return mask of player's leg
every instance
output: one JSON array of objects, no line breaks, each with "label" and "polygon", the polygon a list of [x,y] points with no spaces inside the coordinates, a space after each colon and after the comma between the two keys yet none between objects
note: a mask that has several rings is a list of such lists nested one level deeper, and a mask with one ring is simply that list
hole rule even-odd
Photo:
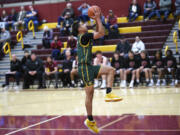
[{"label": "player's leg", "polygon": [[72,69],[71,74],[70,72],[71,82],[71,86],[74,87],[75,87],[75,79],[74,81],[75,75],[76,77],[78,73],[77,69]]},{"label": "player's leg", "polygon": [[131,72],[131,70],[127,69],[125,71],[124,78],[125,82],[125,86],[127,86],[127,77]]},{"label": "player's leg", "polygon": [[154,82],[152,76],[152,71],[149,67],[148,69],[148,72],[150,81],[149,86],[153,86],[154,84]]},{"label": "player's leg", "polygon": [[142,71],[143,70],[139,68],[139,69],[136,70],[136,77],[137,85],[139,85],[140,81],[140,75]]},{"label": "player's leg", "polygon": [[100,88],[103,89],[107,88],[106,87],[106,75],[102,75],[102,83]]},{"label": "player's leg", "polygon": [[120,75],[121,83],[120,87],[124,88],[125,86],[126,88],[126,83],[124,78],[125,74],[125,70],[124,69],[120,69]]},{"label": "player's leg", "polygon": [[106,94],[105,101],[108,102],[118,101],[122,100],[122,98],[117,96],[111,92],[112,90],[113,83],[114,81],[115,69],[113,67],[107,66],[101,66],[100,70],[99,71],[98,76],[105,75],[106,75],[107,79],[107,85]]},{"label": "player's leg", "polygon": [[131,71],[132,77],[131,76],[131,81],[129,87],[132,88],[134,87],[134,83],[136,75],[137,69],[136,71],[135,69]]},{"label": "player's leg", "polygon": [[175,68],[171,68],[171,72],[170,72],[172,77],[172,81],[170,85],[173,86],[175,86],[175,70],[176,72]]},{"label": "player's leg", "polygon": [[149,76],[148,69],[146,67],[145,69],[143,69],[144,74],[145,73],[146,82],[146,86],[150,85],[149,84]]}]

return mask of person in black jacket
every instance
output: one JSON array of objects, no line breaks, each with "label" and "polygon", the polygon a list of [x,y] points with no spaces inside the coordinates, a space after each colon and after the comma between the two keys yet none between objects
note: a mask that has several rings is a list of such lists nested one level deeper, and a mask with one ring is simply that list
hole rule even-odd
[{"label": "person in black jacket", "polygon": [[119,56],[119,52],[115,52],[111,62],[111,66],[115,68],[116,70],[116,74],[119,75],[120,75],[121,82],[120,86],[122,87],[126,87],[123,85],[125,84],[124,81],[125,81],[124,76],[125,72],[125,68],[124,63],[125,65],[124,60],[125,59],[121,56]]},{"label": "person in black jacket", "polygon": [[26,89],[28,89],[30,84],[33,83],[34,80],[37,79],[38,79],[39,83],[38,89],[39,89],[43,88],[42,81],[43,70],[44,70],[43,64],[41,60],[37,58],[35,54],[33,52],[31,55],[31,59],[29,60],[27,60],[26,65],[26,67],[24,79],[24,84],[23,88]]},{"label": "person in black jacket", "polygon": [[168,50],[166,54],[167,55],[164,60],[165,68],[165,73],[167,74],[171,74],[172,76],[172,81],[170,85],[173,86],[175,85],[175,73],[177,68],[177,64],[176,59],[173,55],[173,54],[172,50]]},{"label": "person in black jacket", "polygon": [[141,11],[139,4],[138,6],[137,0],[132,0],[132,2],[129,8],[129,15],[128,16],[129,22],[135,21],[138,16],[139,16],[140,12],[140,9]]},{"label": "person in black jacket", "polygon": [[67,87],[69,83],[70,87],[71,85],[71,80],[70,75],[72,68],[72,64],[73,60],[71,56],[71,52],[68,50],[65,52],[66,58],[63,62],[63,77],[62,75],[63,79],[62,77],[63,84],[63,87]]},{"label": "person in black jacket", "polygon": [[6,81],[4,90],[8,90],[9,88],[9,78],[11,78],[11,77],[15,79],[16,81],[17,86],[13,88],[16,90],[19,90],[19,86],[20,78],[22,74],[21,71],[22,71],[21,68],[21,64],[20,59],[19,61],[16,57],[16,55],[12,55],[12,59],[10,63],[10,71],[6,73],[6,76],[5,74]]},{"label": "person in black jacket", "polygon": [[126,69],[124,78],[125,80],[125,87],[126,85],[127,75],[132,74],[131,81],[129,87],[132,88],[134,87],[134,83],[136,75],[137,69],[139,68],[139,64],[137,59],[135,57],[133,52],[131,51],[129,51],[128,56],[128,58],[126,58],[125,63],[125,65]]},{"label": "person in black jacket", "polygon": [[26,64],[27,60],[30,60],[31,58],[29,52],[30,51],[25,50],[24,53],[24,55],[22,59],[21,58],[21,63],[23,72],[24,72],[26,68]]},{"label": "person in black jacket", "polygon": [[143,51],[140,53],[139,66],[140,66],[137,71],[136,74],[137,81],[136,79],[138,85],[140,81],[139,82],[140,78],[140,74],[142,73],[145,73],[146,83],[147,86],[153,86],[154,84],[154,82],[152,78],[152,73],[150,61],[145,51]]},{"label": "person in black jacket", "polygon": [[122,37],[120,40],[121,41],[117,44],[116,51],[117,51],[121,54],[119,55],[122,56],[126,58],[128,57],[128,53],[131,49],[131,45],[129,43],[126,39]]}]

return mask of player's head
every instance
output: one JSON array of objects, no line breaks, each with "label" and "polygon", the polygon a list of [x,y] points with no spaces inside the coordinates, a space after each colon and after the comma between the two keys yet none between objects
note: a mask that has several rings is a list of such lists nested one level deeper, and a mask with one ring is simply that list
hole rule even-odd
[{"label": "player's head", "polygon": [[134,58],[134,53],[131,51],[129,51],[128,56],[131,60],[132,59]]},{"label": "player's head", "polygon": [[50,63],[52,62],[52,57],[50,56],[47,57],[47,62]]},{"label": "player's head", "polygon": [[114,57],[117,61],[119,58],[119,51],[116,51],[114,54]]},{"label": "player's head", "polygon": [[145,59],[147,55],[146,52],[147,51],[141,51],[140,55],[142,59]]},{"label": "player's head", "polygon": [[24,51],[24,56],[27,57],[29,56],[29,51],[27,50]]},{"label": "player's head", "polygon": [[78,36],[80,34],[86,33],[88,30],[87,26],[85,25],[87,24],[83,24],[78,21],[75,21],[73,25],[72,26],[72,33],[74,36]]},{"label": "player's head", "polygon": [[155,55],[156,58],[161,58],[162,57],[162,53],[161,50],[158,50]]},{"label": "player's head", "polygon": [[31,60],[34,61],[36,60],[36,54],[35,53],[31,53]]},{"label": "player's head", "polygon": [[167,57],[171,57],[173,54],[172,50],[167,50],[166,55],[167,53]]},{"label": "player's head", "polygon": [[102,52],[101,51],[97,51],[96,54],[97,59],[98,58],[102,58]]},{"label": "player's head", "polygon": [[12,61],[16,61],[16,55],[14,53],[12,56]]},{"label": "player's head", "polygon": [[139,36],[136,36],[135,41],[137,42],[141,41],[140,40]]}]

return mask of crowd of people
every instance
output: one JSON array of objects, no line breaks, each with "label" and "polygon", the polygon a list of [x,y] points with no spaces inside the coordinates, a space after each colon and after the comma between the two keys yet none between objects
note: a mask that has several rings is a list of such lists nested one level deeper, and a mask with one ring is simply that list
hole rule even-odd
[{"label": "crowd of people", "polygon": [[[51,56],[48,57],[45,63],[33,53],[31,55],[27,50],[22,60],[18,60],[14,54],[12,56],[10,72],[6,72],[6,78],[5,89],[8,89],[9,83],[9,78],[13,77],[16,81],[16,85],[15,89],[19,90],[19,83],[22,77],[24,79],[23,88],[27,90],[32,83],[37,79],[39,83],[39,89],[47,87],[47,79],[55,79],[54,87],[56,88],[60,87],[59,82],[62,82],[63,87],[77,87],[79,81],[81,86],[83,86],[82,80],[77,79],[78,75],[77,66],[78,68],[77,49],[77,41],[78,39],[71,34],[71,26],[76,20],[86,24],[90,21],[92,27],[95,27],[92,20],[88,17],[88,9],[91,5],[84,3],[77,8],[81,15],[76,16],[73,7],[71,3],[67,3],[66,7],[59,18],[57,27],[60,31],[60,35],[53,36],[53,30],[45,26],[43,35],[42,44],[45,49],[51,48],[52,50]],[[120,78],[120,87],[127,87],[128,81],[130,89],[137,86],[145,80],[146,86],[164,86],[168,84],[173,86],[178,83],[180,71],[177,67],[176,59],[174,58],[171,50],[167,50],[167,56],[163,57],[161,51],[157,51],[154,58],[149,57],[144,44],[140,37],[135,37],[135,42],[131,45],[125,38],[121,36],[120,41],[117,45],[116,50],[112,58],[104,57],[101,51],[97,51],[93,63],[95,65],[110,65],[114,67],[116,71],[116,78]],[[1,51],[5,42],[10,41],[10,30],[19,30],[21,27],[28,28],[28,23],[31,19],[34,22],[36,30],[39,23],[38,16],[38,12],[31,6],[29,6],[29,11],[26,11],[22,5],[18,14],[13,8],[9,16],[4,9],[1,18],[1,22],[4,22],[5,28],[1,29],[0,42]],[[171,12],[172,0],[160,0],[158,4],[153,0],[146,0],[143,11],[144,21],[147,21],[155,17],[159,20],[166,21]],[[101,20],[108,33],[107,37],[111,39],[119,37],[117,17],[111,9],[106,17],[108,21],[105,21],[105,17],[101,14]],[[137,0],[132,0],[129,10],[128,18],[129,22],[135,21],[142,12]],[[102,76],[101,82],[97,77],[95,80],[94,87],[97,88],[99,87],[103,89],[106,88],[106,76]],[[59,36],[68,36],[67,45],[66,49],[62,51],[64,44],[59,38]],[[178,8],[178,0],[176,0],[175,5],[177,8],[174,14],[175,17],[179,15]],[[103,45],[104,36],[100,40],[100,44]],[[170,73],[172,77],[171,82],[168,79]],[[158,75],[157,79],[154,79],[154,75]],[[56,62],[62,59],[61,63]],[[161,15],[165,15],[162,20]]]}]

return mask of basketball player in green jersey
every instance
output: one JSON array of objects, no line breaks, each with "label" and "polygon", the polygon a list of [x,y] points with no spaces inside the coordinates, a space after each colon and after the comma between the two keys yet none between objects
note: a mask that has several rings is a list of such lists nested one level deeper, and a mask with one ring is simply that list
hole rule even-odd
[{"label": "basketball player in green jersey", "polygon": [[88,33],[88,29],[86,25],[78,22],[75,22],[72,27],[72,31],[73,35],[78,37],[78,52],[77,50],[78,58],[78,74],[81,78],[85,85],[86,98],[85,102],[87,113],[87,118],[84,123],[91,131],[95,133],[99,133],[99,130],[94,119],[93,120],[92,111],[92,106],[94,90],[94,78],[98,78],[100,76],[105,74],[107,77],[107,86],[105,100],[107,102],[113,102],[122,100],[122,98],[117,96],[116,95],[112,93],[112,87],[114,79],[115,69],[109,66],[93,66],[92,63],[92,49],[93,41],[94,39],[98,39],[104,36],[105,32],[100,18],[101,16],[100,10],[98,11],[94,11],[95,16],[93,18],[96,22],[96,32],[92,33]]}]

